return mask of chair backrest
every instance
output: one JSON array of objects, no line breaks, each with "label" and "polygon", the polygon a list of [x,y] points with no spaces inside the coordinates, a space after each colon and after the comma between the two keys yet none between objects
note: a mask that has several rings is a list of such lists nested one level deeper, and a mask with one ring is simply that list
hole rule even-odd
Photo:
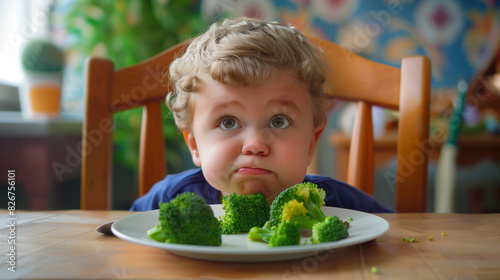
[{"label": "chair backrest", "polygon": [[373,105],[399,111],[398,126],[397,167],[397,174],[392,178],[396,183],[396,212],[426,212],[428,152],[424,148],[428,145],[429,133],[430,96],[431,72],[429,59],[421,55],[406,57],[402,60],[401,69],[372,61],[358,55],[332,42],[318,38],[309,37],[315,46],[321,48],[327,57],[331,72],[329,79],[335,89],[333,93],[336,98],[356,102],[356,110],[350,147],[347,180],[348,183],[368,193],[373,195],[374,173],[374,147],[371,109]]},{"label": "chair backrest", "polygon": [[145,194],[157,182],[164,178],[167,174],[163,130],[163,121],[165,117],[161,113],[161,107],[169,90],[164,86],[168,84],[168,80],[164,77],[165,71],[170,63],[179,55],[190,42],[186,41],[171,48],[147,60],[132,66],[114,72],[113,62],[106,59],[91,57],[87,59],[85,66],[85,98],[86,104],[83,122],[82,150],[81,189],[81,209],[112,209],[112,190],[113,114],[143,106],[139,154],[139,195]]},{"label": "chair backrest", "polygon": [[[371,105],[399,110],[398,169],[396,179],[396,210],[403,212],[424,212],[426,205],[427,173],[427,154],[420,148],[427,142],[429,131],[430,61],[422,56],[414,56],[403,59],[401,69],[374,62],[355,54],[332,42],[314,37],[310,37],[311,41],[325,52],[331,69],[330,81],[334,87],[334,94],[336,98],[358,102],[350,151],[348,174],[348,183],[369,193],[373,193],[373,137],[371,115]],[[140,143],[139,174],[139,195],[145,194],[154,183],[164,178],[167,173],[162,126],[161,106],[169,90],[163,86],[168,83],[163,72],[174,59],[183,52],[190,41],[186,41],[167,50],[150,59],[133,66],[114,71],[112,61],[100,58],[89,58],[85,65],[86,85],[86,109],[83,123],[82,154],[81,209],[111,209],[112,186],[112,148],[113,114],[119,112],[143,106]]]}]

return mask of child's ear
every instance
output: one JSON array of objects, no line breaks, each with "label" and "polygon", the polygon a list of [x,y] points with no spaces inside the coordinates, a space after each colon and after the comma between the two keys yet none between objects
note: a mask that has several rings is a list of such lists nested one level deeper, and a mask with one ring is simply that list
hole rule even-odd
[{"label": "child's ear", "polygon": [[314,135],[315,142],[317,143],[323,132],[326,126],[326,122],[324,122],[322,123],[316,127]]},{"label": "child's ear", "polygon": [[309,164],[311,163],[317,144],[326,126],[326,122],[322,122],[322,123],[318,125],[315,129],[314,133],[313,138],[310,145],[308,154],[309,156]]},{"label": "child's ear", "polygon": [[190,151],[190,153],[192,157],[193,162],[196,166],[201,167],[201,164],[200,157],[197,145],[196,140],[192,131],[183,131],[182,134],[183,132],[184,139]]}]

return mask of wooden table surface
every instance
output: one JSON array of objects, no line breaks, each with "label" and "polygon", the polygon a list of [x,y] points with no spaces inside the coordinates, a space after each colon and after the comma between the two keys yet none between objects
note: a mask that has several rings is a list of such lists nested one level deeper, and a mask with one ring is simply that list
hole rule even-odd
[{"label": "wooden table surface", "polygon": [[[132,214],[124,211],[80,211],[16,212],[14,216],[9,216],[8,210],[0,210],[0,246],[1,250],[0,279],[95,279],[164,279],[169,278],[252,279],[500,279],[500,214],[444,214],[426,213],[404,214],[379,214],[390,223],[390,230],[378,239],[358,245],[342,248],[295,260],[263,263],[233,263],[196,260],[172,254],[165,250],[134,244],[112,236],[105,236],[94,231],[99,224]],[[415,237],[419,242],[407,243],[403,241],[403,237]],[[378,269],[375,274],[371,270],[374,265]]]}]

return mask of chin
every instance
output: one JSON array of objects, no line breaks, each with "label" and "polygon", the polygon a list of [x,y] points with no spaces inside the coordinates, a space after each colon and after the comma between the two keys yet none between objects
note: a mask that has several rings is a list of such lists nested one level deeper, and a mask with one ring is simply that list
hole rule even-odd
[{"label": "chin", "polygon": [[266,197],[266,199],[269,205],[273,204],[272,203],[276,197],[277,196],[274,196],[270,197]]}]

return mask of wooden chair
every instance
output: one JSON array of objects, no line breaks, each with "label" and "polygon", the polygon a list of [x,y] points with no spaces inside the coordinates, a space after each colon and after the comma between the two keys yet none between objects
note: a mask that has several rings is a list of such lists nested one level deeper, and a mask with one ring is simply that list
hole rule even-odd
[{"label": "wooden chair", "polygon": [[[141,131],[139,179],[139,195],[145,194],[154,183],[162,179],[166,174],[166,161],[164,157],[164,146],[160,106],[169,90],[163,86],[167,81],[162,79],[162,72],[170,63],[190,42],[183,42],[144,62],[115,72],[112,63],[108,60],[97,58],[89,58],[86,64],[86,108],[83,128],[81,202],[81,209],[111,209],[112,171],[112,145],[113,113],[144,106]],[[429,120],[430,61],[421,55],[403,59],[402,70],[370,61],[326,40],[311,37],[312,43],[325,50],[332,72],[329,78],[335,89],[334,95],[338,98],[357,102],[357,112],[351,146],[348,183],[372,194],[373,182],[373,142],[371,116],[371,105],[400,110],[399,122],[398,159],[411,162],[413,154],[419,151],[419,143],[428,138]],[[413,172],[404,171],[404,166],[398,165],[398,180],[396,194],[396,211],[425,211],[427,172],[427,154],[420,154],[423,163],[413,167]]]},{"label": "wooden chair", "polygon": [[136,65],[115,71],[112,62],[106,59],[91,57],[87,59],[85,67],[85,84],[86,104],[83,125],[82,148],[81,191],[81,209],[111,209],[112,201],[112,152],[113,114],[119,112],[143,106],[140,142],[139,175],[139,195],[145,194],[158,181],[164,178],[167,174],[162,120],[166,117],[161,115],[161,107],[169,90],[165,85],[168,85],[168,80],[163,78],[164,72],[177,55],[188,45],[190,41],[186,41],[167,50],[158,55]]},{"label": "wooden chair", "polygon": [[401,65],[401,69],[371,61],[356,54],[334,43],[322,39],[310,37],[314,45],[322,49],[327,57],[331,72],[329,79],[335,89],[333,93],[336,98],[356,102],[356,111],[350,147],[347,182],[352,185],[368,193],[373,194],[374,170],[374,147],[371,109],[373,105],[399,111],[397,157],[398,161],[396,179],[396,212],[426,212],[428,152],[422,148],[428,143],[429,133],[430,94],[431,75],[430,62],[425,56],[414,56],[403,58]]}]

